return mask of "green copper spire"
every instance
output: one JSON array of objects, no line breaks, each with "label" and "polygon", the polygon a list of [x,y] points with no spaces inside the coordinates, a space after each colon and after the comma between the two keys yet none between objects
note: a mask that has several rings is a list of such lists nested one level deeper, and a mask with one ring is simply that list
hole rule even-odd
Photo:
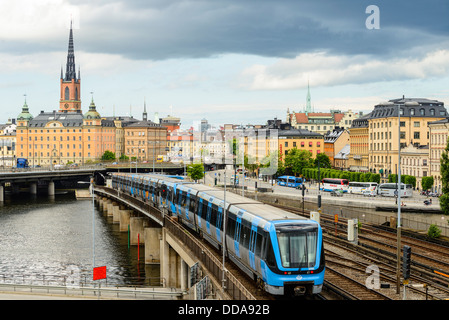
[{"label": "green copper spire", "polygon": [[308,89],[306,101],[306,105],[305,112],[308,113],[312,112],[311,99],[309,83],[308,81]]},{"label": "green copper spire", "polygon": [[26,100],[26,96],[25,94],[25,99],[24,104],[22,108],[22,112],[18,115],[17,120],[32,120],[33,118],[33,116],[29,113],[29,109]]}]

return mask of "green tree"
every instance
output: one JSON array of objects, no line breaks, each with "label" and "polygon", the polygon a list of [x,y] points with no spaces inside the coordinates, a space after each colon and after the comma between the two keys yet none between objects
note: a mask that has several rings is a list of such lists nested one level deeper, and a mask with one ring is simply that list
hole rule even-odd
[{"label": "green tree", "polygon": [[318,153],[314,161],[315,166],[318,167],[318,160],[320,165],[320,169],[323,168],[331,168],[331,163],[329,157],[324,153],[320,153],[319,155]]},{"label": "green tree", "polygon": [[371,182],[377,182],[378,184],[380,183],[381,175],[379,174],[371,174],[370,181]]},{"label": "green tree", "polygon": [[414,176],[408,175],[407,177],[406,175],[405,181],[404,179],[406,185],[407,184],[411,184],[413,187],[414,189],[416,186],[416,177]]},{"label": "green tree", "polygon": [[428,232],[427,234],[429,238],[434,239],[440,237],[441,233],[441,229],[438,228],[435,224],[431,224],[428,230]]},{"label": "green tree", "polygon": [[187,166],[187,173],[188,175],[191,179],[196,181],[203,178],[204,176],[204,167],[202,163],[197,163],[199,164],[191,164]]},{"label": "green tree", "polygon": [[296,148],[292,148],[294,149],[290,149],[288,153],[285,157],[285,161],[284,163],[285,167],[289,169],[295,176],[302,172],[303,167],[304,168],[313,167],[313,161],[311,152],[304,150],[299,150]]},{"label": "green tree", "polygon": [[112,151],[106,150],[103,155],[102,154],[101,160],[114,160],[116,159],[116,155]]},{"label": "green tree", "polygon": [[129,157],[127,155],[123,154],[119,157],[119,160],[126,160],[124,161],[129,160]]},{"label": "green tree", "polygon": [[427,176],[422,178],[421,183],[422,190],[427,190],[431,189],[434,183],[434,179],[433,176]]}]

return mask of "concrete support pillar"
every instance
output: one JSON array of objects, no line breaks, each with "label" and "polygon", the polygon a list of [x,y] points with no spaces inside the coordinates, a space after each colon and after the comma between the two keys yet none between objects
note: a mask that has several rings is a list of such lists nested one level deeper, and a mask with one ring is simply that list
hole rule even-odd
[{"label": "concrete support pillar", "polygon": [[118,224],[119,222],[119,215],[120,207],[118,203],[117,202],[113,202],[113,206],[112,208],[113,214],[112,212],[113,218],[113,223]]},{"label": "concrete support pillar", "polygon": [[160,243],[162,236],[161,234],[162,230],[160,227],[150,227],[144,229],[145,243],[145,264],[160,264]]},{"label": "concrete support pillar", "polygon": [[126,210],[120,210],[119,215],[119,224],[120,224],[119,228],[120,232],[126,232],[128,231],[128,227],[130,224],[130,218],[132,214],[133,211],[132,210],[128,210],[124,209]]},{"label": "concrete support pillar", "polygon": [[169,260],[170,258],[169,265],[170,263],[169,270],[169,286],[178,288],[180,287],[178,274],[180,269],[180,258],[175,250],[171,247],[170,246],[169,255]]},{"label": "concrete support pillar", "polygon": [[32,182],[29,187],[29,190],[30,194],[35,195],[37,194],[37,184],[36,182]]},{"label": "concrete support pillar", "polygon": [[55,188],[54,183],[53,181],[49,181],[48,186],[48,195],[50,196],[54,196],[55,194]]},{"label": "concrete support pillar", "polygon": [[110,214],[109,213],[109,205],[113,202],[109,199],[107,197],[105,201],[104,199],[103,209],[103,213],[106,215]]},{"label": "concrete support pillar", "polygon": [[20,193],[20,189],[18,184],[14,183],[13,184],[12,182],[11,187],[12,194],[16,195]]},{"label": "concrete support pillar", "polygon": [[131,217],[130,220],[130,241],[131,245],[138,245],[138,237],[140,241],[139,245],[144,243],[144,228],[145,228],[147,224],[145,220],[145,218],[139,217]]},{"label": "concrete support pillar", "polygon": [[160,268],[161,278],[163,282],[163,286],[165,287],[169,287],[169,271],[170,267],[169,260],[169,251],[170,247],[167,241],[166,240],[166,233],[163,229],[162,236],[162,241],[160,242],[161,248],[161,264]]},{"label": "concrete support pillar", "polygon": [[4,202],[4,188],[3,184],[0,184],[0,202]]},{"label": "concrete support pillar", "polygon": [[113,203],[115,203],[111,200],[108,200],[107,205],[107,215],[109,216],[113,216]]},{"label": "concrete support pillar", "polygon": [[181,261],[180,280],[180,284],[181,290],[186,291],[189,287],[189,268],[186,262],[182,259],[180,259]]}]

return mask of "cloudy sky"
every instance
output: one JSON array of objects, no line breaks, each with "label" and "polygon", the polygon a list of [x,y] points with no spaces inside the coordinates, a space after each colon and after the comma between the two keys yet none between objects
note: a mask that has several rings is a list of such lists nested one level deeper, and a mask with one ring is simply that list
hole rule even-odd
[{"label": "cloudy sky", "polygon": [[[20,114],[25,94],[31,113],[36,116],[41,110],[50,111],[59,109],[59,82],[61,66],[65,68],[69,30],[69,20],[73,18],[76,65],[81,71],[81,94],[83,111],[87,112],[92,92],[98,111],[103,115],[130,115],[141,117],[144,99],[151,119],[156,111],[161,117],[170,114],[181,117],[183,126],[187,127],[204,118],[217,125],[225,123],[262,124],[275,117],[285,119],[287,109],[300,111],[304,109],[309,82],[314,111],[326,111],[333,109],[370,112],[376,103],[403,96],[430,98],[449,103],[449,1],[381,0],[243,0],[72,0],[0,0],[0,87],[1,123]],[[372,23],[373,13],[366,8],[373,4],[379,8],[379,29],[367,29],[366,22]]]}]

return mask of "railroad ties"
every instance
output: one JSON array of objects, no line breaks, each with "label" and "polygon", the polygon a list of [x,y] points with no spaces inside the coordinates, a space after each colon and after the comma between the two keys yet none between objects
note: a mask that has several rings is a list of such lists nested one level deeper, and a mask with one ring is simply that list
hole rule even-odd
[{"label": "railroad ties", "polygon": [[[320,218],[320,223],[323,229],[323,236],[326,261],[325,284],[323,288],[323,296],[328,299],[371,300],[400,300],[404,299],[417,300],[449,300],[449,243],[432,243],[410,230],[402,230],[401,243],[412,247],[411,276],[405,289],[407,295],[403,294],[404,286],[402,278],[402,269],[400,270],[401,278],[400,293],[397,293],[397,251],[396,247],[397,241],[396,229],[367,223],[362,224],[358,234],[357,244],[347,241],[347,219],[338,216],[338,223],[333,215],[321,213]],[[302,209],[294,208],[271,204],[292,212],[309,217],[311,212],[307,211],[303,214]],[[374,286],[370,284],[373,277],[378,277]]]}]

